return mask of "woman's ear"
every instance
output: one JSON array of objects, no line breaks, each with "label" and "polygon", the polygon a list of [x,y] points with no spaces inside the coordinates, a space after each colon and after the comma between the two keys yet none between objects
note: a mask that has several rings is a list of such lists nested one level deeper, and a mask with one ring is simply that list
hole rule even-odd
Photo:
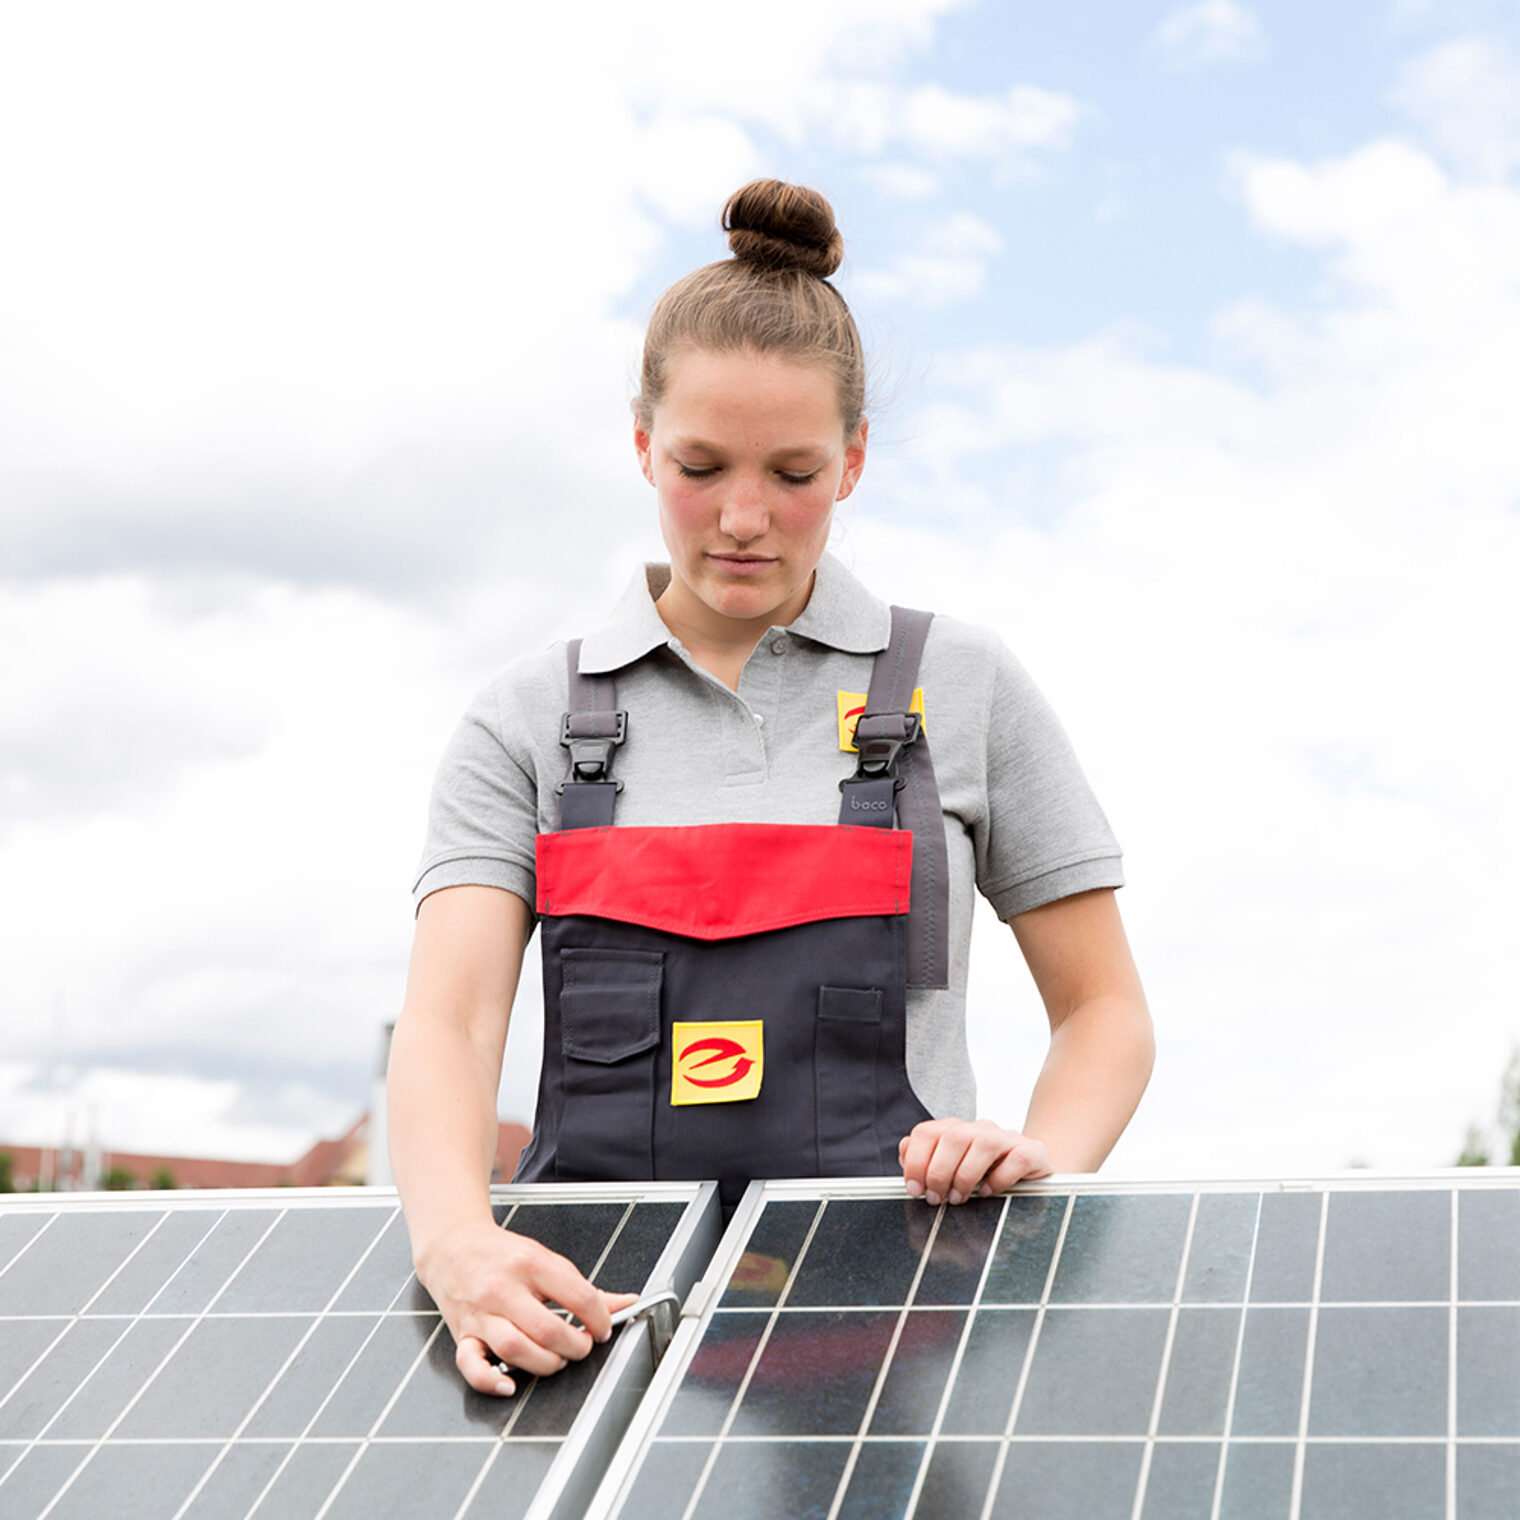
[{"label": "woman's ear", "polygon": [[846,499],[853,491],[864,468],[869,423],[867,419],[862,418],[854,434],[847,443],[845,453],[845,466],[835,501]]},{"label": "woman's ear", "polygon": [[651,457],[652,443],[651,434],[636,415],[635,419],[634,436],[635,447],[642,473],[652,486],[655,483]]}]

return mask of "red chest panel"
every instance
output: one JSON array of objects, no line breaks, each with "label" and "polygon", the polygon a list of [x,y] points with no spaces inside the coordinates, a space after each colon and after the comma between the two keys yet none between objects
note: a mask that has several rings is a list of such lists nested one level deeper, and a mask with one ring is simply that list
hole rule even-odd
[{"label": "red chest panel", "polygon": [[542,916],[592,916],[705,940],[729,939],[827,919],[905,914],[909,911],[913,837],[907,830],[776,824],[721,824],[700,826],[587,828],[540,835],[536,839],[537,909]]}]

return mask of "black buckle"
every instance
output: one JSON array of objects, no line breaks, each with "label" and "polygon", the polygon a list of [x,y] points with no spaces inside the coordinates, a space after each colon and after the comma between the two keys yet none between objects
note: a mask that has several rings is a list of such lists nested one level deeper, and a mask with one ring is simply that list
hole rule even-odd
[{"label": "black buckle", "polygon": [[[893,778],[896,789],[902,789],[906,779],[897,774],[898,762],[903,750],[918,740],[922,727],[920,714],[914,712],[902,714],[864,714],[856,723],[857,769],[850,781],[871,781]],[[906,732],[897,736],[860,737],[860,729],[869,718],[898,717],[904,720]],[[847,783],[840,781],[841,789]]]},{"label": "black buckle", "polygon": [[[572,736],[570,730],[571,713],[563,714],[560,744],[570,751],[570,770],[566,779],[555,788],[559,794],[567,784],[605,783],[611,780],[610,774],[615,750],[626,741],[627,711],[619,709],[616,713],[616,732],[610,735],[588,736]],[[623,783],[618,780],[615,784],[618,791],[623,790]]]}]

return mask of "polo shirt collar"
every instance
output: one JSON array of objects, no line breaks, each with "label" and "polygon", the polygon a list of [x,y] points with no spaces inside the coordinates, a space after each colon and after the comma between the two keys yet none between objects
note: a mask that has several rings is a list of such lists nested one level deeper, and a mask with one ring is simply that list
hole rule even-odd
[{"label": "polo shirt collar", "polygon": [[818,564],[813,592],[804,610],[790,625],[789,632],[848,653],[876,653],[886,648],[890,640],[891,618],[889,607],[877,598],[839,561],[826,552]]},{"label": "polo shirt collar", "polygon": [[582,643],[579,663],[582,674],[608,674],[634,662],[655,649],[670,644],[672,636],[655,608],[655,599],[669,582],[669,565],[648,563],[638,569],[605,623],[586,635]]},{"label": "polo shirt collar", "polygon": [[[875,653],[887,647],[890,635],[890,609],[870,593],[855,576],[827,552],[818,563],[812,595],[802,613],[789,625],[788,632],[848,653]],[[583,638],[579,664],[583,674],[606,674],[625,667],[658,648],[676,642],[655,608],[655,600],[669,583],[670,571],[668,564],[647,563],[638,570],[606,622]]]}]

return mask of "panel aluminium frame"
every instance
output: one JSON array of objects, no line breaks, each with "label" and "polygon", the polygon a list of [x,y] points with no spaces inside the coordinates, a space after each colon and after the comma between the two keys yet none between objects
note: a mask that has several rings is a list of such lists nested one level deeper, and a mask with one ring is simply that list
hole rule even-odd
[{"label": "panel aluminium frame", "polygon": [[[591,1394],[546,1476],[524,1520],[579,1520],[615,1454],[668,1348],[657,1348],[655,1325],[643,1318],[624,1328]],[[670,1288],[684,1302],[718,1248],[723,1230],[716,1182],[694,1184],[648,1184],[638,1191],[640,1198],[692,1194],[690,1204],[643,1287],[647,1294]],[[582,1198],[586,1184],[540,1184],[499,1191],[541,1200],[562,1191]],[[615,1192],[626,1195],[629,1185],[621,1185]]]},{"label": "panel aluminium frame", "polygon": [[[10,1289],[6,1311],[18,1330],[29,1326],[41,1354],[16,1362],[0,1394],[0,1409],[46,1366],[69,1379],[52,1399],[80,1429],[67,1429],[44,1409],[31,1409],[0,1451],[0,1480],[8,1489],[28,1454],[48,1458],[29,1485],[0,1497],[6,1514],[70,1512],[85,1500],[68,1492],[93,1459],[109,1452],[140,1469],[152,1451],[185,1463],[202,1450],[178,1497],[165,1499],[174,1482],[138,1502],[155,1513],[235,1518],[281,1506],[271,1487],[297,1448],[257,1426],[267,1403],[288,1378],[311,1380],[303,1359],[319,1349],[318,1331],[342,1330],[345,1343],[375,1319],[417,1322],[429,1349],[410,1332],[401,1337],[420,1351],[402,1353],[418,1378],[427,1372],[428,1431],[388,1429],[404,1416],[401,1385],[391,1394],[365,1376],[357,1352],[336,1374],[386,1404],[368,1438],[322,1446],[321,1431],[308,1455],[340,1460],[322,1514],[327,1514],[371,1438],[402,1460],[406,1436],[433,1442],[417,1452],[480,1447],[485,1460],[456,1508],[461,1515],[502,1479],[481,1489],[536,1381],[500,1405],[456,1388],[446,1334],[414,1277],[394,1189],[274,1189],[263,1190],[11,1195],[0,1202],[0,1292]],[[619,1249],[625,1268],[636,1260],[643,1293],[668,1288],[684,1295],[718,1243],[722,1222],[713,1183],[509,1186],[491,1189],[497,1219],[524,1207],[551,1233],[577,1235],[579,1218],[592,1213],[608,1265]],[[589,1388],[546,1406],[558,1410],[528,1446],[544,1453],[533,1461],[534,1479],[512,1512],[559,1520],[578,1515],[648,1382],[655,1361],[649,1324],[635,1320],[596,1353]],[[248,1390],[236,1416],[216,1415],[218,1371],[189,1372],[189,1386],[177,1394],[176,1372],[190,1357],[190,1338],[240,1326],[280,1333],[234,1340],[259,1354],[231,1369]],[[85,1410],[96,1360],[66,1356],[71,1335],[104,1345],[122,1338],[122,1327],[163,1346],[125,1383],[106,1389],[113,1411]],[[499,1409],[508,1420],[496,1437],[462,1406],[472,1403]],[[220,1466],[248,1467],[253,1458],[272,1475],[248,1488],[248,1472],[230,1484]],[[308,1390],[315,1421],[338,1387],[336,1382]],[[176,1284],[199,1304],[171,1302]],[[36,1484],[54,1469],[59,1478],[45,1491]],[[226,1490],[242,1486],[244,1497],[232,1504]],[[94,1383],[109,1375],[109,1363],[100,1363]],[[109,1246],[103,1255],[88,1246],[96,1238]],[[562,1206],[567,1210],[564,1227],[552,1223]]]},{"label": "panel aluminium frame", "polygon": [[[900,1180],[757,1181],[745,1196],[714,1259],[688,1300],[671,1349],[588,1511],[587,1520],[750,1515],[752,1491],[769,1490],[771,1507],[822,1517],[1074,1515],[1132,1520],[1331,1515],[1383,1520],[1512,1520],[1520,1479],[1520,1172],[1467,1169],[1400,1175],[1360,1171],[1302,1179],[1135,1182],[1070,1175],[1023,1186],[972,1214],[905,1202]],[[874,1264],[855,1260],[862,1237],[820,1223],[833,1203],[874,1208],[900,1241]],[[792,1209],[796,1221],[751,1242],[769,1205]],[[1003,1228],[1013,1228],[1018,1210],[1017,1270],[1010,1275]],[[1001,1402],[988,1411],[970,1394],[995,1386]],[[837,1295],[820,1291],[836,1271],[844,1281]],[[984,1334],[983,1318],[1010,1334]]]}]

